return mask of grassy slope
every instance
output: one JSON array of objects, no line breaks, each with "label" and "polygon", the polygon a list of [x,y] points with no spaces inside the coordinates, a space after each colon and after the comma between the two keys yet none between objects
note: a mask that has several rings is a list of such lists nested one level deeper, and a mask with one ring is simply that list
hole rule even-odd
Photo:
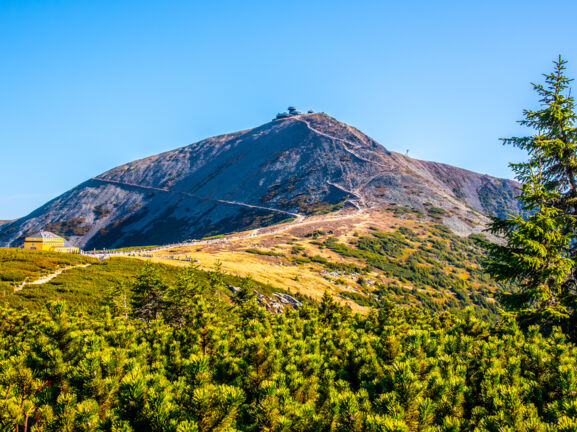
[{"label": "grassy slope", "polygon": [[[63,273],[51,281],[45,284],[32,286],[27,286],[21,291],[4,298],[4,302],[14,307],[36,310],[41,309],[47,301],[59,299],[65,300],[76,309],[92,313],[98,311],[107,292],[116,283],[125,283],[136,276],[144,263],[138,261],[119,258],[115,258],[99,262],[85,268],[72,269]],[[163,276],[170,278],[174,268],[162,265]]]},{"label": "grassy slope", "polygon": [[[155,253],[152,260],[160,264],[163,272],[170,280],[176,272],[176,267],[189,264],[175,259],[191,258],[204,270],[211,270],[220,260],[224,272],[231,274],[228,284],[239,285],[241,276],[260,281],[264,292],[275,290],[297,293],[316,299],[329,292],[358,312],[367,312],[380,296],[402,305],[417,304],[431,311],[449,310],[457,313],[468,305],[473,306],[479,316],[490,318],[495,314],[496,306],[492,297],[497,287],[481,270],[482,249],[471,239],[456,236],[438,223],[438,218],[423,213],[417,214],[397,208],[372,212],[329,221],[320,217],[298,227],[283,232],[219,244],[185,247]],[[99,309],[107,290],[117,282],[125,282],[136,276],[143,264],[143,259],[115,258],[108,261],[96,263],[87,268],[70,270],[42,286],[30,286],[5,300],[16,307],[39,308],[49,299],[63,298],[89,313]],[[11,281],[48,273],[58,266],[76,264],[90,259],[73,255],[44,253],[11,249],[0,249],[0,280]],[[3,282],[10,288],[10,282]]]},{"label": "grassy slope", "polygon": [[[359,262],[363,269],[358,275],[357,284],[361,293],[385,297],[401,304],[419,304],[432,311],[450,310],[457,312],[467,306],[473,306],[482,317],[497,312],[496,306],[492,297],[496,285],[481,271],[482,249],[473,238],[462,238],[454,235],[445,226],[433,225],[419,228],[414,230],[404,227],[385,233],[378,231],[361,235],[356,239],[345,243],[329,235],[320,245],[344,257],[349,257]],[[358,292],[354,291],[343,295],[363,301]]]},{"label": "grassy slope", "polygon": [[0,248],[0,296],[5,292],[11,292],[14,285],[25,280],[34,280],[54,272],[58,268],[87,263],[96,261],[95,259],[81,255],[36,251],[13,248]]},{"label": "grassy slope", "polygon": [[248,275],[271,284],[318,299],[327,291],[359,311],[367,311],[379,295],[388,298],[399,304],[418,304],[431,311],[449,310],[460,311],[467,305],[473,306],[479,315],[488,318],[495,315],[496,307],[493,297],[497,287],[481,270],[483,251],[472,238],[464,238],[453,234],[439,223],[439,215],[396,208],[384,210],[374,210],[368,213],[336,221],[314,223],[281,233],[212,245],[201,245],[157,252],[155,261],[170,262],[172,258],[186,257],[197,261],[202,266],[212,267],[217,260],[222,262],[224,270],[233,274]]},{"label": "grassy slope", "polygon": [[[0,293],[0,303],[20,309],[41,310],[47,301],[59,299],[67,301],[72,308],[92,314],[97,313],[103,305],[105,298],[113,286],[118,283],[128,283],[136,277],[146,261],[126,258],[113,258],[100,262],[95,261],[88,267],[72,269],[63,273],[47,283],[40,285],[31,285],[14,294],[11,290],[5,295]],[[50,258],[52,254],[40,252],[32,255],[28,254],[20,255],[21,259],[20,263],[33,267]],[[170,283],[175,283],[178,269],[175,265],[158,264],[161,275]],[[273,291],[285,292],[262,283],[254,282],[260,292],[267,294]],[[224,283],[239,286],[242,281],[240,276],[224,275]],[[207,271],[199,271],[198,275],[201,280],[207,281]],[[0,278],[5,277],[9,273],[4,266],[0,271]],[[22,250],[3,250],[4,255],[11,252],[17,253]],[[69,255],[58,254],[66,259]],[[25,261],[26,257],[31,261]],[[229,294],[225,290],[223,294]]]}]

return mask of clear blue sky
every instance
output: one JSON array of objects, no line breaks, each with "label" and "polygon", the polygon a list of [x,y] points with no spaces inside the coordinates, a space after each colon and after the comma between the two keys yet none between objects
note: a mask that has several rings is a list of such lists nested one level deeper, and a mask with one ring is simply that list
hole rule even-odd
[{"label": "clear blue sky", "polygon": [[502,177],[511,177],[507,162],[520,159],[522,154],[501,145],[497,138],[523,133],[516,124],[523,108],[536,107],[536,97],[529,84],[551,69],[551,62],[560,52],[570,61],[568,74],[577,76],[577,2],[573,1],[325,1],[113,1],[1,0],[0,11],[0,219],[18,218],[86,179],[122,163],[192,143],[205,137],[261,125],[290,104],[325,112],[366,132],[386,147],[420,159],[435,160]]}]

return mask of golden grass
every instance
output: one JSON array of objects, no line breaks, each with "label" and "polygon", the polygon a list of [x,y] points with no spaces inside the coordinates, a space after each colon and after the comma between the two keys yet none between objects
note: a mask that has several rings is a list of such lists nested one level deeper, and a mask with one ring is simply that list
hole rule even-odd
[{"label": "golden grass", "polygon": [[[414,233],[423,238],[430,238],[430,222],[406,219],[384,209],[373,209],[354,213],[340,213],[309,218],[299,223],[261,229],[256,236],[242,239],[222,238],[219,243],[187,246],[154,252],[152,261],[179,266],[188,265],[185,261],[178,261],[170,258],[191,258],[203,269],[212,269],[220,261],[223,271],[238,276],[250,276],[257,281],[295,293],[299,293],[318,300],[327,292],[332,293],[339,302],[350,304],[353,310],[365,313],[370,309],[339,297],[338,292],[351,291],[359,292],[358,276],[351,275],[336,277],[326,274],[326,267],[314,262],[297,264],[290,261],[292,247],[298,246],[306,256],[321,256],[333,263],[344,263],[365,266],[361,260],[343,256],[319,245],[311,235],[317,230],[326,233],[317,240],[322,241],[328,237],[335,237],[344,244],[355,242],[357,236],[370,235],[375,232],[394,232],[400,227],[410,228]],[[383,272],[375,270],[362,278],[385,284],[398,284],[401,288],[405,287],[410,298],[414,288],[410,283],[386,276]],[[465,281],[469,279],[469,274],[461,270],[447,267],[447,271],[455,271],[460,279]],[[282,256],[278,257],[245,252],[249,249],[255,249],[267,253],[274,253]],[[434,294],[435,288],[421,287],[418,291]],[[242,232],[233,236],[243,236]],[[440,300],[433,298],[436,303]]]},{"label": "golden grass", "polygon": [[[335,295],[342,291],[357,291],[356,280],[352,277],[340,277],[345,280],[345,285],[335,283],[335,278],[327,278],[320,273],[325,269],[322,265],[314,263],[301,264],[297,265],[281,258],[247,253],[247,249],[254,248],[289,256],[293,246],[303,247],[305,253],[311,256],[320,255],[333,262],[352,263],[361,263],[354,259],[345,259],[336,253],[311,243],[314,239],[306,236],[316,230],[330,231],[342,241],[354,240],[354,233],[363,234],[370,231],[369,227],[375,227],[382,231],[391,231],[393,225],[409,225],[410,221],[394,218],[388,212],[376,211],[366,211],[359,214],[343,214],[313,217],[288,228],[284,227],[282,232],[263,230],[256,236],[244,239],[223,240],[221,244],[196,245],[155,252],[153,258],[144,258],[156,262],[178,266],[189,265],[185,262],[172,259],[167,257],[189,258],[195,261],[203,269],[212,269],[219,261],[222,265],[222,270],[233,275],[249,276],[258,281],[281,288],[293,293],[299,293],[320,300],[326,291]],[[369,308],[348,300],[336,297],[341,303],[349,304],[354,311],[367,313]],[[371,277],[380,277],[375,272]]]},{"label": "golden grass", "polygon": [[[197,261],[201,269],[213,269],[219,261],[224,272],[239,276],[250,276],[254,279],[272,286],[282,288],[292,293],[299,293],[320,301],[326,291],[335,294],[341,289],[320,275],[321,265],[283,265],[278,263],[274,257],[268,257],[242,252],[235,252],[223,251],[218,253],[198,252],[187,253],[185,256]],[[179,266],[188,265],[186,262],[171,260],[160,255],[154,258],[147,258],[154,262]],[[339,299],[343,303],[349,304],[354,311],[365,312],[369,309],[350,301]]]}]

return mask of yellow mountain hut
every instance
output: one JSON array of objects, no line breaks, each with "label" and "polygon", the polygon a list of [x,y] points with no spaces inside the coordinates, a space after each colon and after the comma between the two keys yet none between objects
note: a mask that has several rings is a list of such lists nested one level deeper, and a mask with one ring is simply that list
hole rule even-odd
[{"label": "yellow mountain hut", "polygon": [[36,250],[60,252],[75,253],[79,253],[79,248],[72,245],[62,237],[48,231],[40,231],[28,235],[25,239],[23,247],[30,250]]}]

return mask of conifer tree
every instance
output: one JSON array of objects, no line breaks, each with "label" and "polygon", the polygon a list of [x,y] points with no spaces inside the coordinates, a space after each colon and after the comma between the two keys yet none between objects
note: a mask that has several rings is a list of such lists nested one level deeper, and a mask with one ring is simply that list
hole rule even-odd
[{"label": "conifer tree", "polygon": [[130,311],[130,298],[129,300],[130,291],[129,287],[125,283],[121,282],[116,282],[108,291],[104,299],[104,304],[110,308],[110,310],[114,315],[121,316],[126,320]]},{"label": "conifer tree", "polygon": [[203,296],[205,289],[198,279],[196,267],[191,266],[180,271],[177,277],[176,285],[167,289],[165,298],[166,308],[166,317],[167,321],[174,325],[182,326],[190,322],[196,309],[202,308],[205,304]]},{"label": "conifer tree", "polygon": [[133,312],[134,316],[147,322],[160,318],[164,307],[164,297],[168,287],[163,279],[160,277],[158,269],[152,264],[147,262],[141,271],[132,287],[133,294],[132,301]]},{"label": "conifer tree", "polygon": [[494,219],[490,227],[491,232],[503,238],[507,244],[489,244],[488,249],[487,271],[498,281],[513,286],[512,291],[502,295],[503,304],[516,313],[523,324],[540,323],[544,329],[555,325],[563,325],[566,331],[570,331],[574,300],[577,250],[575,243],[577,205],[577,133],[574,100],[570,93],[570,80],[565,75],[566,61],[559,57],[552,73],[545,75],[545,84],[532,84],[540,99],[540,110],[524,110],[524,118],[519,123],[536,131],[531,136],[507,138],[503,142],[526,151],[528,155],[527,161],[510,164],[522,186],[519,198],[526,214],[512,215],[503,220]]}]

